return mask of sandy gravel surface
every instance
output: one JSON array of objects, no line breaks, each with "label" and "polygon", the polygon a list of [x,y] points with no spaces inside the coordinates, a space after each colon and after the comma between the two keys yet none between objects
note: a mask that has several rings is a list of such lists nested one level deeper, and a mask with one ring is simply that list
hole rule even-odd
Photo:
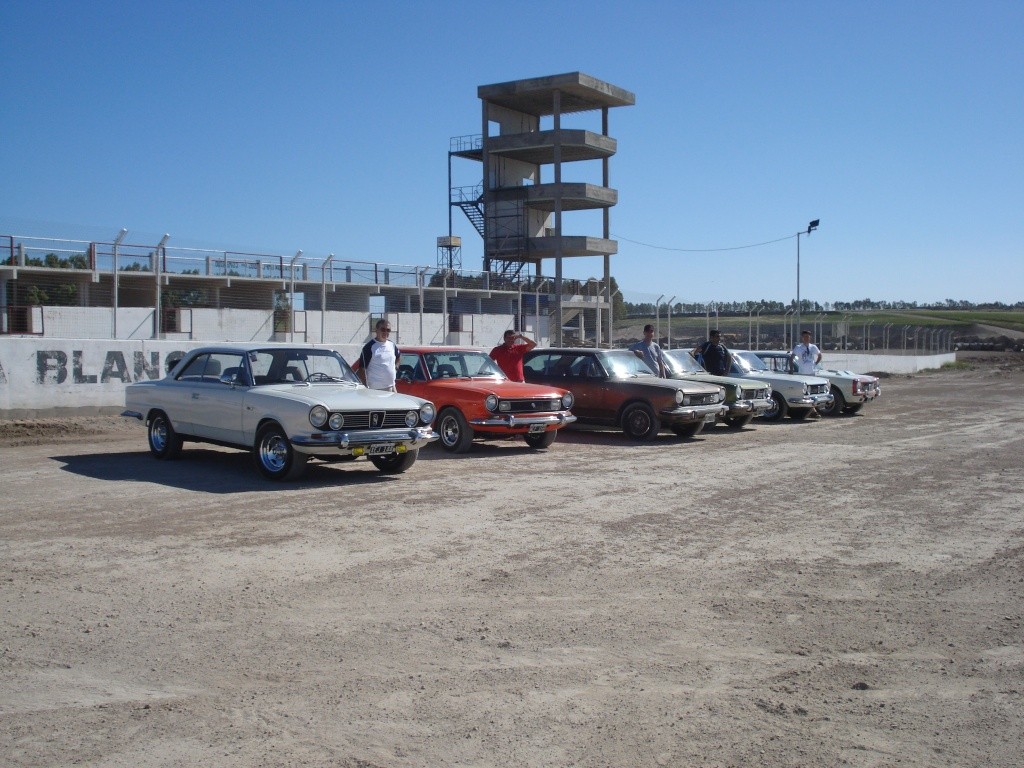
[{"label": "sandy gravel surface", "polygon": [[854,418],[758,425],[738,433],[721,429],[686,442],[666,433],[651,444],[635,445],[612,431],[565,432],[549,451],[535,452],[516,442],[483,445],[464,457],[450,458],[433,445],[403,477],[382,477],[369,464],[315,465],[301,484],[276,485],[259,480],[247,454],[198,446],[174,463],[150,459],[139,423],[95,416],[63,429],[50,423],[0,425],[0,547],[0,764],[16,766],[673,766],[1019,766],[1024,749],[1024,371],[990,367],[883,380],[883,397]]}]

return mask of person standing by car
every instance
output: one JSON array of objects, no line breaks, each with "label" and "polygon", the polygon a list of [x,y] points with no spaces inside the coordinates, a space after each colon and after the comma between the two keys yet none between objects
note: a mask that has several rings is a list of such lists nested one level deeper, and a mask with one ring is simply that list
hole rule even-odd
[{"label": "person standing by car", "polygon": [[513,330],[509,329],[504,332],[502,344],[495,347],[490,351],[489,355],[498,365],[508,378],[512,381],[521,382],[525,381],[523,366],[523,356],[537,346],[536,342]]},{"label": "person standing by car", "polygon": [[795,346],[791,353],[792,357],[796,364],[798,373],[804,375],[814,375],[817,364],[822,360],[822,354],[819,348],[811,342],[811,332],[804,329],[801,333],[801,343]]},{"label": "person standing by car", "polygon": [[370,340],[363,348],[360,355],[360,366],[359,373],[367,387],[380,390],[397,391],[395,386],[397,369],[396,365],[400,352],[395,343],[390,340],[391,327],[389,322],[385,319],[379,319],[375,326],[375,338]]},{"label": "person standing by car", "polygon": [[721,340],[720,332],[717,328],[710,331],[708,340],[693,350],[692,354],[710,374],[723,376],[728,375],[732,363],[731,355]]},{"label": "person standing by car", "polygon": [[654,339],[655,330],[653,325],[647,323],[644,327],[644,338],[628,347],[635,355],[641,359],[656,373],[663,378],[667,378],[664,356],[659,344]]}]

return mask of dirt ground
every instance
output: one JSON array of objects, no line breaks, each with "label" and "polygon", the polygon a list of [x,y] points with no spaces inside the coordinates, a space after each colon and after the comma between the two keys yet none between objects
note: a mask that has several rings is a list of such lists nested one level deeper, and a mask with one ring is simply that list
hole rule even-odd
[{"label": "dirt ground", "polygon": [[686,442],[666,433],[651,444],[637,445],[610,431],[564,432],[549,451],[534,452],[517,442],[487,443],[456,459],[432,445],[405,476],[382,477],[368,464],[316,465],[299,485],[263,482],[244,452],[194,446],[176,463],[150,459],[140,423],[109,417],[0,424],[0,547],[0,764],[16,766],[333,766],[368,768],[415,766],[1020,766],[1024,741],[1024,369],[989,360],[966,369],[884,379],[882,397],[855,417],[756,425],[739,433],[720,428]]}]

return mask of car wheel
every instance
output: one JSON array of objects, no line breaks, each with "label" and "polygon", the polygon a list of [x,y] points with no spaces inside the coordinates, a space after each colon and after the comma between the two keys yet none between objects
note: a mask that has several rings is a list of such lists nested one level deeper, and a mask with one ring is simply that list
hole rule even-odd
[{"label": "car wheel", "polygon": [[846,406],[846,401],[841,391],[837,387],[832,386],[830,391],[833,396],[832,402],[824,405],[818,406],[817,410],[824,416],[839,416],[844,410]]},{"label": "car wheel", "polygon": [[761,418],[767,421],[777,421],[784,417],[789,409],[783,396],[777,392],[772,392],[772,406],[762,414]]},{"label": "car wheel", "polygon": [[731,429],[737,430],[741,429],[749,424],[753,418],[752,414],[743,416],[730,417],[730,416],[725,417],[725,424]]},{"label": "car wheel", "polygon": [[557,430],[550,430],[542,433],[530,434],[529,433],[524,436],[525,441],[529,447],[536,449],[543,449],[548,447],[555,441],[557,434]]},{"label": "car wheel", "polygon": [[273,480],[291,480],[300,477],[305,470],[309,455],[296,452],[281,428],[275,424],[269,424],[260,429],[256,438],[254,453],[259,470],[267,478]]},{"label": "car wheel", "polygon": [[456,408],[449,407],[442,410],[438,417],[437,427],[440,437],[440,442],[443,448],[453,453],[464,453],[470,449],[473,438],[473,432],[460,412]]},{"label": "car wheel", "polygon": [[418,450],[411,450],[403,453],[394,453],[382,456],[370,456],[370,460],[379,471],[385,474],[399,474],[404,472],[410,468],[416,461],[418,456]]},{"label": "car wheel", "polygon": [[863,407],[863,403],[856,403],[847,405],[846,405],[843,412],[850,415],[858,413]]},{"label": "car wheel", "polygon": [[652,407],[645,403],[634,403],[626,408],[622,415],[621,421],[623,430],[628,437],[637,440],[652,440],[660,428],[660,423]]},{"label": "car wheel", "polygon": [[168,417],[162,411],[157,411],[150,416],[148,427],[148,441],[150,450],[153,456],[160,459],[173,459],[179,455],[183,445],[183,440],[174,429]]},{"label": "car wheel", "polygon": [[702,420],[693,424],[679,425],[673,425],[671,428],[676,435],[686,438],[692,438],[702,432],[706,422]]}]

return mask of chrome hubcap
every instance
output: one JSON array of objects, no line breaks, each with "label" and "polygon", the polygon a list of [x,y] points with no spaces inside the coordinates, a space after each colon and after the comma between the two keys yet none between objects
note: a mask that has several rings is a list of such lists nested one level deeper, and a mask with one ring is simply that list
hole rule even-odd
[{"label": "chrome hubcap", "polygon": [[287,461],[288,452],[284,440],[278,435],[273,435],[262,441],[260,452],[261,461],[267,469],[273,472],[279,472],[284,468]]}]

